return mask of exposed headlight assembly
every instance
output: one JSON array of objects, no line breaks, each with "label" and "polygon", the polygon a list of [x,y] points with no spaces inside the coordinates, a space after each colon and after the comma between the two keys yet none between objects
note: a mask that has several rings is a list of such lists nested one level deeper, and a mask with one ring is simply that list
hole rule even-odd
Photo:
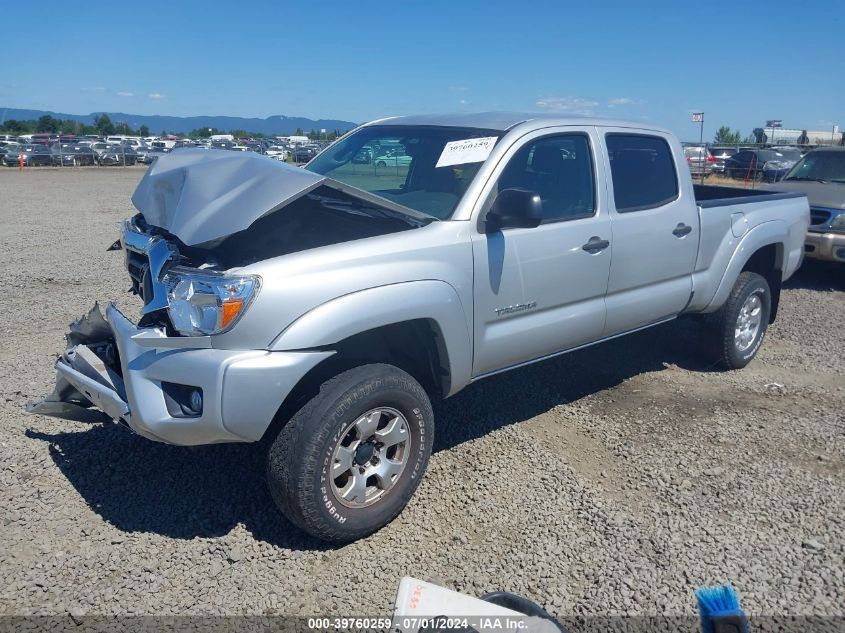
[{"label": "exposed headlight assembly", "polygon": [[168,312],[174,328],[185,336],[198,336],[222,333],[232,327],[246,310],[260,287],[260,277],[252,275],[231,276],[208,272],[181,269],[177,267],[172,269],[165,274],[163,281],[168,290]]}]

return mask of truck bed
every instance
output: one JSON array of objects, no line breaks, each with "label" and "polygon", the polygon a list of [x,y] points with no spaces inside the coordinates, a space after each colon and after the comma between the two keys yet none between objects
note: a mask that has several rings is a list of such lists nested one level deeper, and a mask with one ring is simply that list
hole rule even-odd
[{"label": "truck bed", "polygon": [[726,206],[754,202],[771,201],[802,197],[806,194],[788,192],[775,192],[767,190],[744,189],[726,186],[693,184],[695,198],[699,207],[704,208]]}]

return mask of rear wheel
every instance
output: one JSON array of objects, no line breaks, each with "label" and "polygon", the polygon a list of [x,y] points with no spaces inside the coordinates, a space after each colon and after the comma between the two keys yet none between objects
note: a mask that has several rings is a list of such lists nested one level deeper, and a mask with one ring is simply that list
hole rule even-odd
[{"label": "rear wheel", "polygon": [[272,497],[287,518],[312,536],[331,542],[347,542],[361,538],[379,529],[394,519],[410,500],[426,468],[431,451],[434,427],[431,405],[423,388],[407,373],[391,365],[371,364],[348,370],[322,384],[318,393],[284,425],[272,443],[268,454],[267,475]]},{"label": "rear wheel", "polygon": [[711,325],[713,329],[714,347],[718,362],[726,369],[739,369],[749,364],[759,350],[767,330],[771,308],[771,290],[765,278],[756,273],[746,271],[740,274],[726,302],[711,318]]}]

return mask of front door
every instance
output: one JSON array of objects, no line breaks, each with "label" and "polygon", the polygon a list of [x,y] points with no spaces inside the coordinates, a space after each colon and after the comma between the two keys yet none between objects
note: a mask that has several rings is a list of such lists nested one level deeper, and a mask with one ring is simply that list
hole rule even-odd
[{"label": "front door", "polygon": [[474,376],[482,375],[574,347],[601,338],[605,318],[605,295],[611,259],[610,224],[605,189],[596,176],[596,149],[598,140],[594,128],[558,128],[553,134],[548,130],[530,134],[516,143],[503,160],[503,167],[486,194],[488,206],[498,191],[508,188],[521,188],[537,192],[542,199],[544,220],[539,227],[528,229],[506,229],[489,234],[477,233],[473,236],[475,325],[474,354]]}]

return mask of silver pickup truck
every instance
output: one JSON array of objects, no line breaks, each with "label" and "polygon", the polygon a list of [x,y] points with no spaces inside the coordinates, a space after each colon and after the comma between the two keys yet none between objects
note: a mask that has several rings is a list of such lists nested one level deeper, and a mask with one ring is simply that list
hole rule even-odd
[{"label": "silver pickup truck", "polygon": [[[115,249],[122,249],[134,289],[144,302],[137,325],[110,304],[103,317],[97,308],[71,326],[67,349],[58,361],[55,393],[28,407],[31,412],[85,420],[98,415],[121,423],[148,439],[182,445],[267,440],[267,477],[275,501],[291,522],[321,539],[337,542],[355,540],[389,523],[409,501],[427,467],[435,428],[430,399],[448,397],[484,377],[690,314],[699,314],[714,357],[727,369],[743,368],[755,356],[777,311],[780,286],[801,265],[810,212],[805,195],[693,186],[680,143],[666,130],[619,121],[506,113],[407,117],[376,121],[348,133],[300,170],[252,153],[181,149],[159,159],[147,172],[131,199],[140,213],[125,223]],[[360,156],[403,157],[380,163]]]}]

